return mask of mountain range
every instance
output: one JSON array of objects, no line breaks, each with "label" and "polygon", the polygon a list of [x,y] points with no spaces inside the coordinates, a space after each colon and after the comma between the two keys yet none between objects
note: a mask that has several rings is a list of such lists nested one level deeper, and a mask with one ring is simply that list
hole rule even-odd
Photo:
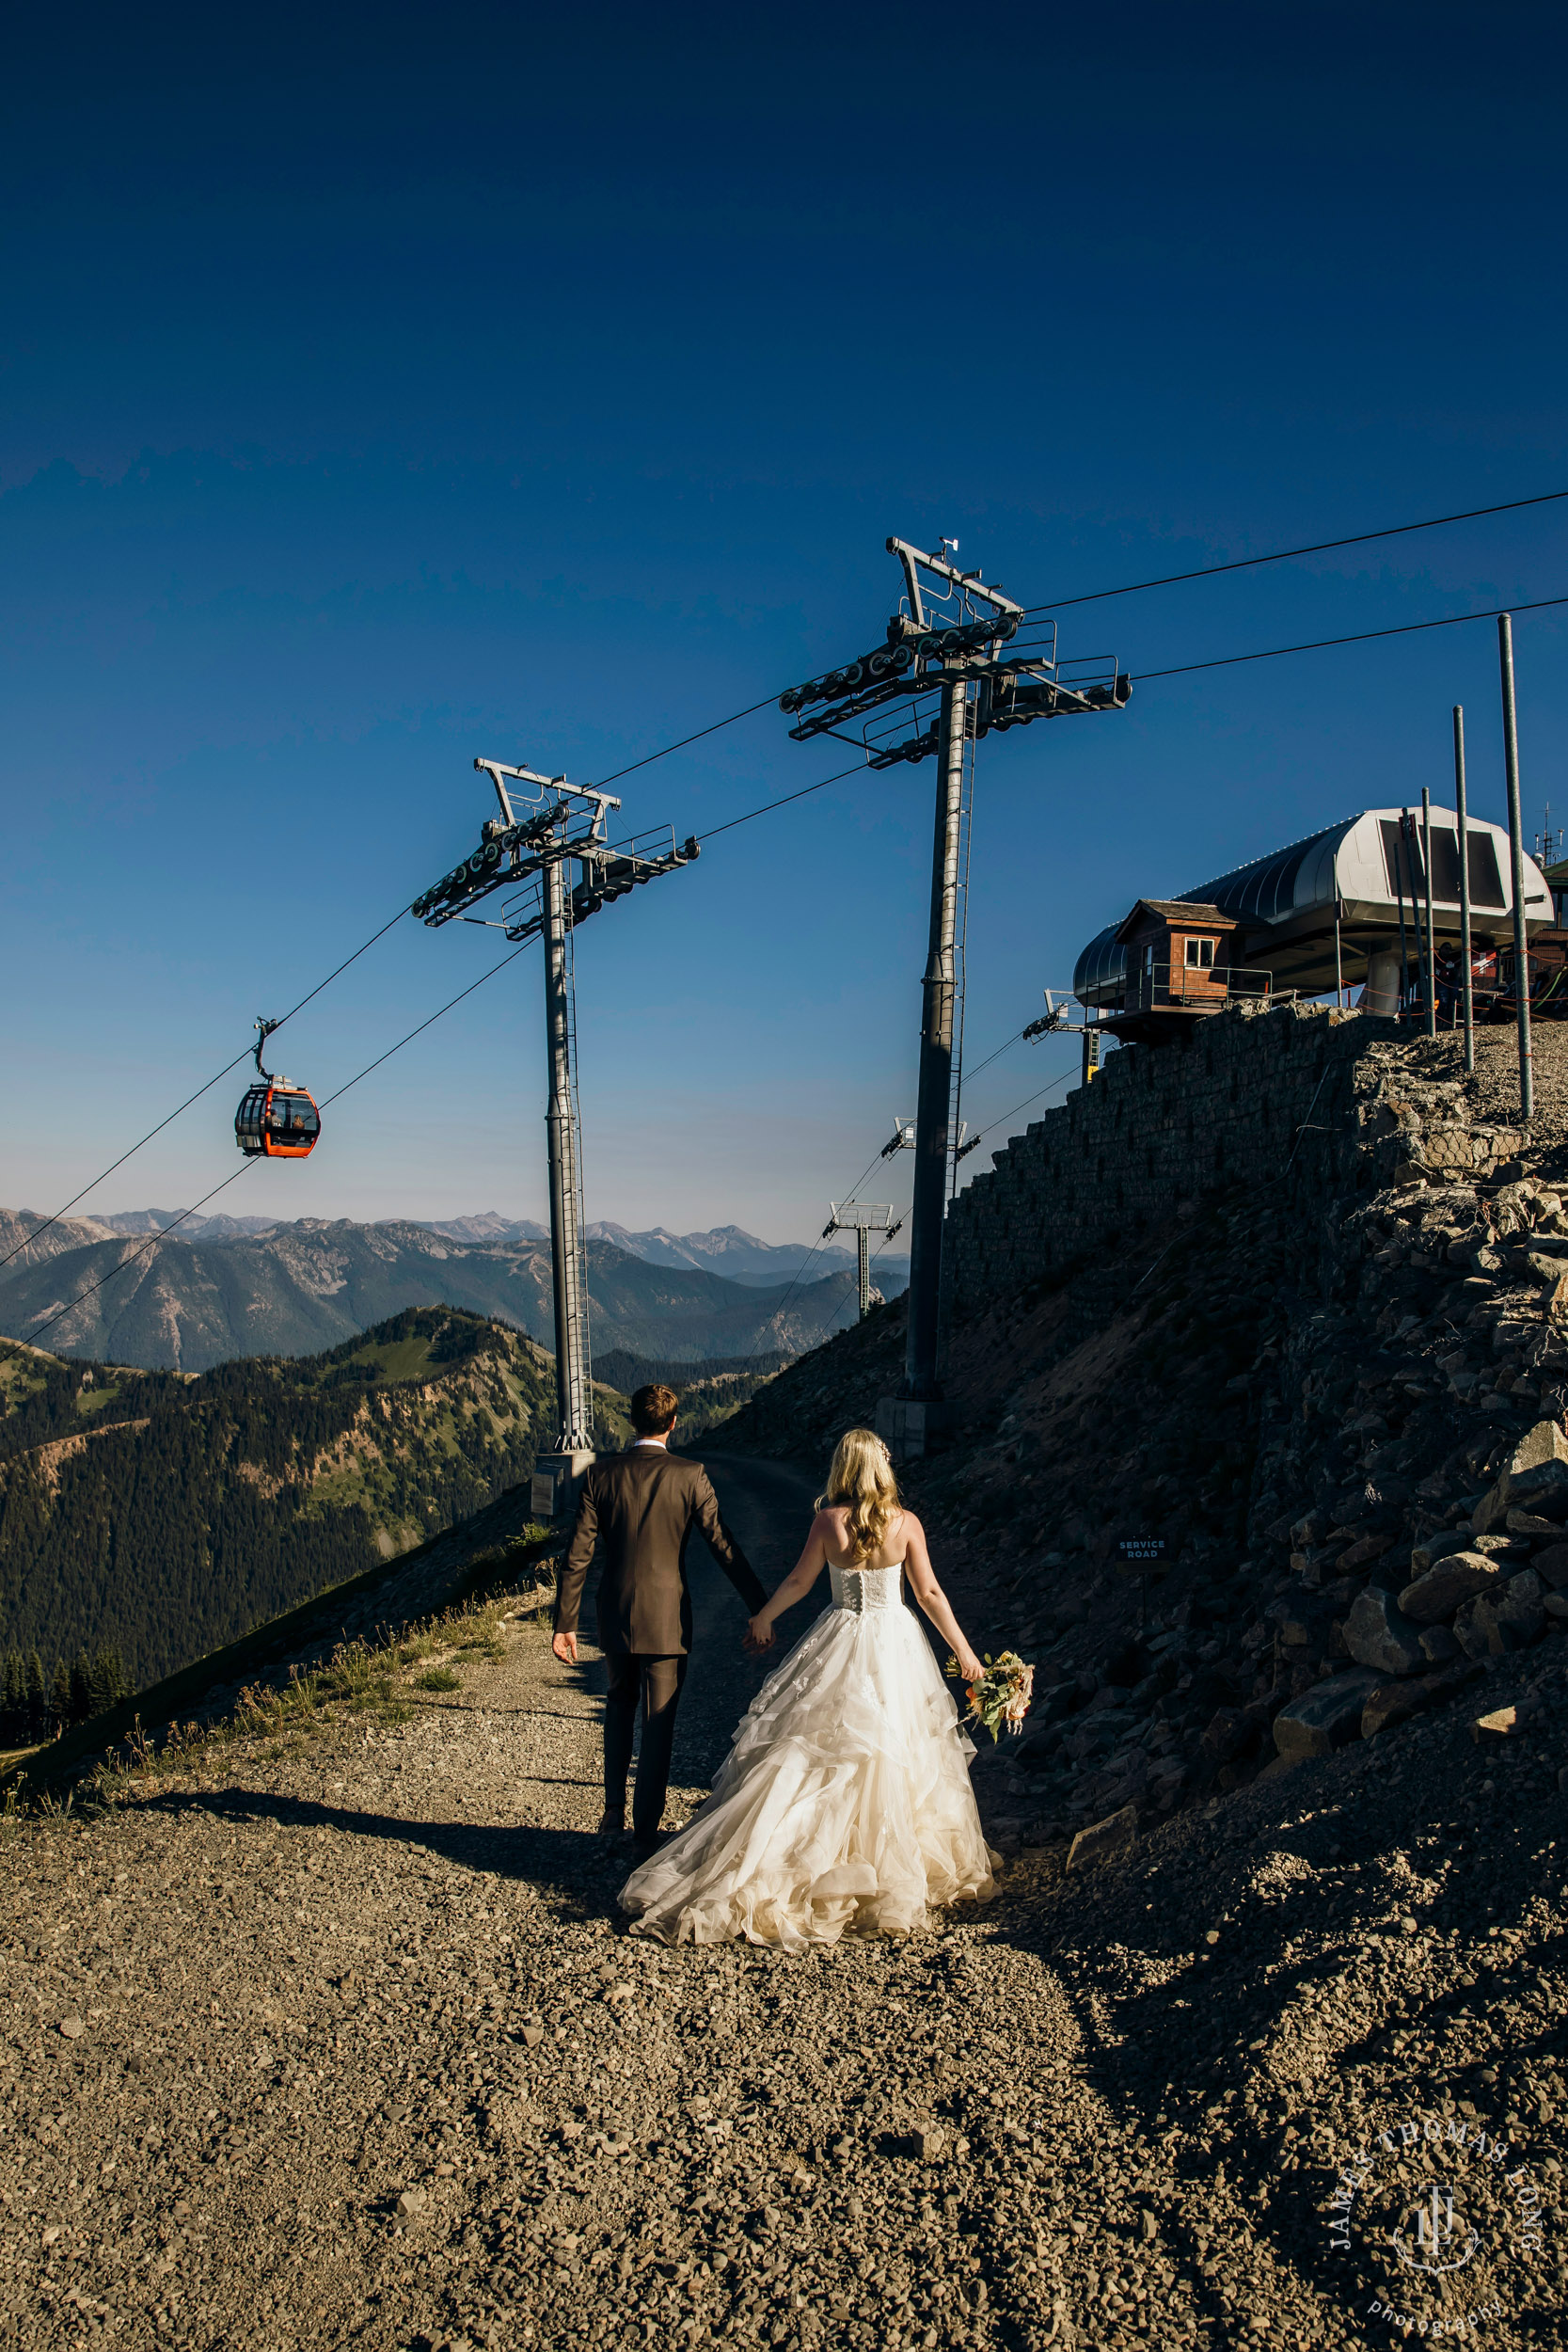
[{"label": "mountain range", "polygon": [[[809,1264],[816,1277],[854,1269],[855,1251],[824,1243],[770,1245],[735,1225],[678,1235],[661,1227],[635,1232],[614,1222],[597,1221],[584,1227],[586,1239],[604,1241],[648,1263],[717,1273],[746,1285],[767,1287],[792,1280]],[[508,1219],[492,1211],[443,1220],[414,1218],[404,1220],[447,1239],[478,1244],[548,1242],[548,1227],[530,1219]],[[187,1217],[176,1227],[171,1239],[205,1243],[257,1238],[285,1230],[277,1219],[221,1216]],[[102,1237],[158,1233],[172,1226],[180,1212],[152,1208],[73,1220]],[[896,1295],[908,1285],[909,1257],[884,1249],[876,1259],[876,1280],[885,1296]]]},{"label": "mountain range", "polygon": [[[160,1225],[124,1232],[107,1220],[63,1219],[50,1227],[33,1214],[0,1211],[0,1333],[99,1361],[194,1373],[237,1358],[304,1356],[335,1345],[407,1307],[443,1305],[498,1320],[549,1346],[553,1341],[549,1251],[536,1233],[465,1240],[419,1223],[301,1220],[251,1232],[220,1232],[158,1239]],[[685,1264],[658,1264],[597,1237],[587,1244],[589,1302],[594,1348],[668,1362],[798,1356],[855,1316],[853,1275],[841,1268],[800,1281],[745,1282]]]}]

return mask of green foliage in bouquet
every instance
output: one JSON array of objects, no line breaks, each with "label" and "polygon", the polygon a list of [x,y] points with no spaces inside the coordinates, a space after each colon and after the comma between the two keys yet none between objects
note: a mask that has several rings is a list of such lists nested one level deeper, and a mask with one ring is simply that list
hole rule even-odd
[{"label": "green foliage in bouquet", "polygon": [[[1015,1736],[1022,1729],[1032,1698],[1034,1667],[1008,1649],[993,1659],[988,1653],[984,1660],[985,1673],[981,1678],[965,1684],[968,1704],[965,1721],[983,1724],[997,1742],[1004,1728]],[[963,1679],[957,1657],[950,1655],[945,1671],[951,1678]]]}]

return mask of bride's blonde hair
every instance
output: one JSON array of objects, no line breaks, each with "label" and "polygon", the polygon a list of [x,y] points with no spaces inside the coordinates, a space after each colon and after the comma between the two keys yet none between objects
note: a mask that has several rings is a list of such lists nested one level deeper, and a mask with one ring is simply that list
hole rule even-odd
[{"label": "bride's blonde hair", "polygon": [[832,1457],[825,1493],[817,1499],[816,1507],[844,1506],[847,1514],[848,1554],[851,1564],[863,1561],[881,1548],[901,1507],[896,1481],[888,1449],[876,1432],[863,1427],[848,1430],[838,1442]]}]

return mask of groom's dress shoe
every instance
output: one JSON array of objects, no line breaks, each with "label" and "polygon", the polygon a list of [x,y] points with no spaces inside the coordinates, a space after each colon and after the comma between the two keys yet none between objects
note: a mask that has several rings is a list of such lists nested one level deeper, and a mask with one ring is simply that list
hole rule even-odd
[{"label": "groom's dress shoe", "polygon": [[669,1833],[658,1831],[651,1833],[639,1833],[633,1839],[634,1851],[640,1861],[649,1858],[669,1841]]},{"label": "groom's dress shoe", "polygon": [[607,1810],[602,1817],[598,1825],[597,1835],[604,1837],[618,1837],[625,1836],[626,1825],[624,1813],[616,1813]]}]

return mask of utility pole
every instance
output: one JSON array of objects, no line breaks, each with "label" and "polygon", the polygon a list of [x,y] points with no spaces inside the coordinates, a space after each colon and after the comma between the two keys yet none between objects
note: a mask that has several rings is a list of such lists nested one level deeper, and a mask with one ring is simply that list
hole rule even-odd
[{"label": "utility pole", "polygon": [[[479,850],[414,902],[412,912],[433,929],[453,919],[485,922],[465,911],[496,890],[522,888],[494,927],[516,944],[539,935],[544,943],[544,990],[548,1085],[546,1118],[557,1420],[556,1446],[536,1457],[531,1507],[536,1517],[556,1518],[574,1507],[581,1474],[594,1457],[592,1374],[580,1171],[580,1126],[577,1099],[573,935],[577,927],[607,903],[694,860],[700,850],[694,837],[676,847],[670,831],[616,845],[606,843],[607,819],[619,799],[518,767],[476,757],[474,767],[490,777],[502,813],[483,825]],[[580,879],[568,890],[567,866],[575,862]]]},{"label": "utility pole", "polygon": [[1453,706],[1452,714],[1458,839],[1465,1067],[1467,1074],[1474,1073],[1475,1060],[1471,923],[1467,840],[1466,783],[1463,706]]},{"label": "utility pole", "polygon": [[1432,860],[1431,796],[1429,787],[1423,787],[1421,825],[1425,890],[1426,1031],[1429,1038],[1436,1038],[1433,888]]},{"label": "utility pole", "polygon": [[923,977],[906,1365],[899,1394],[878,1403],[877,1428],[898,1456],[920,1456],[951,1422],[941,1381],[943,1222],[955,1139],[951,1132],[956,1011],[959,993],[958,901],[964,825],[964,763],[969,745],[986,734],[1051,718],[1124,707],[1132,686],[1112,659],[1060,664],[1053,620],[1036,621],[999,587],[950,562],[958,545],[945,539],[932,554],[891,536],[885,545],[903,568],[907,594],[886,627],[886,644],[780,696],[796,741],[827,734],[853,743],[876,770],[935,755],[938,765],[927,953]]},{"label": "utility pole", "polygon": [[857,1242],[859,1319],[863,1321],[870,1311],[869,1235],[875,1231],[890,1239],[901,1229],[903,1220],[895,1216],[892,1205],[868,1206],[853,1203],[841,1204],[830,1202],[830,1222],[823,1230],[823,1240],[839,1231],[854,1231]]},{"label": "utility pole", "polygon": [[1515,986],[1521,1118],[1528,1121],[1533,1115],[1533,1093],[1528,960],[1524,895],[1524,871],[1511,614],[1505,613],[1498,617],[1499,656],[1513,902],[1513,920],[1515,958]]}]

